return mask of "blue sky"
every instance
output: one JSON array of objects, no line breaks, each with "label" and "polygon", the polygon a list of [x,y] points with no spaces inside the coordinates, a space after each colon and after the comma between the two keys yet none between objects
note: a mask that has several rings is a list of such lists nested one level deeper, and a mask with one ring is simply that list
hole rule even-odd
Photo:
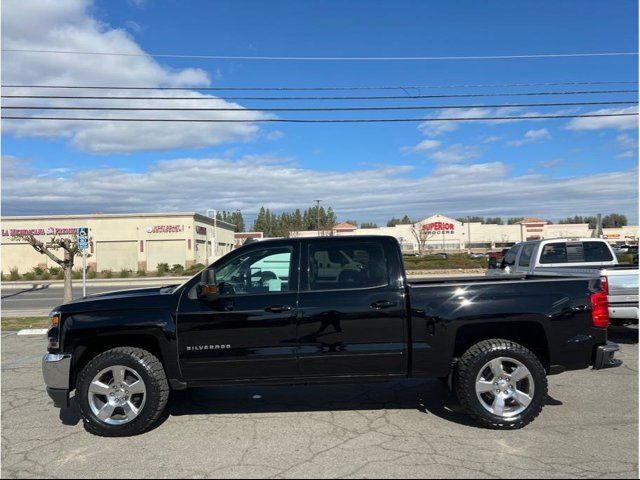
[{"label": "blue sky", "polygon": [[[440,130],[407,124],[195,126],[184,124],[150,127],[106,122],[87,128],[70,123],[3,122],[3,214],[225,209],[241,208],[250,220],[262,203],[276,210],[308,206],[316,197],[335,207],[341,217],[382,223],[393,215],[423,217],[436,212],[453,215],[538,215],[553,219],[569,215],[621,211],[637,222],[637,121],[634,116],[614,119],[458,123]],[[593,52],[629,52],[638,50],[637,2],[627,1],[432,2],[428,1],[269,1],[100,1],[65,0],[58,2],[5,2],[3,14],[3,48],[110,51],[137,48],[147,53],[203,54],[241,56],[458,56]],[[289,62],[152,58],[120,59],[9,53],[3,55],[3,83],[148,85],[199,86],[360,86],[492,84],[584,81],[636,81],[638,68],[636,57],[400,62]],[[462,104],[546,102],[549,97],[504,97],[421,101],[389,101],[381,104]],[[502,92],[536,90],[531,87],[491,87],[475,89],[427,89],[421,93]],[[557,97],[551,101],[628,100],[637,96],[613,95]],[[341,116],[438,116],[440,111],[403,113],[346,113]],[[526,108],[514,114],[563,112],[566,108]],[[268,102],[241,101],[240,107],[266,107]],[[635,88],[629,85],[574,87],[584,89]],[[305,101],[294,106],[328,106],[328,102]],[[332,103],[332,105],[371,105],[370,101]],[[585,107],[574,112],[583,113],[609,107]],[[311,114],[283,113],[278,115],[305,118]],[[496,110],[483,109],[482,116],[494,115]],[[543,90],[565,90],[571,87],[548,87]]]}]

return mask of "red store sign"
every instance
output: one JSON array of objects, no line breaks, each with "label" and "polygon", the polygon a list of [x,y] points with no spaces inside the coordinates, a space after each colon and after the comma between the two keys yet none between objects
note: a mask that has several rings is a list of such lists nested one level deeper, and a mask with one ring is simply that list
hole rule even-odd
[{"label": "red store sign", "polygon": [[431,233],[453,234],[455,226],[453,223],[441,222],[434,222],[422,225],[421,230]]},{"label": "red store sign", "polygon": [[147,227],[146,232],[151,234],[156,233],[180,233],[184,231],[184,225],[157,225],[155,226],[151,226]]}]

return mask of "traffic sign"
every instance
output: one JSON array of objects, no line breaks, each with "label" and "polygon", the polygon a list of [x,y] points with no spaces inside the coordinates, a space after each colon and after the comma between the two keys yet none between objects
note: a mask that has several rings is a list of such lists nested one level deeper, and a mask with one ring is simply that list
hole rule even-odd
[{"label": "traffic sign", "polygon": [[86,227],[81,227],[77,229],[77,242],[78,250],[82,251],[88,249],[89,245],[89,239],[88,228]]}]

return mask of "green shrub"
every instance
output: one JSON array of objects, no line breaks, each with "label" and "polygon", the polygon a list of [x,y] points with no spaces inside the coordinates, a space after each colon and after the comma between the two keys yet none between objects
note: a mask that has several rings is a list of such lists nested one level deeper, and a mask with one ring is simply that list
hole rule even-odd
[{"label": "green shrub", "polygon": [[159,263],[157,266],[157,275],[160,276],[164,276],[169,270],[169,265],[166,263]]},{"label": "green shrub", "polygon": [[64,278],[64,272],[62,268],[59,268],[57,273],[56,273],[54,277],[59,280],[65,279]]},{"label": "green shrub", "polygon": [[170,270],[173,275],[181,275],[183,274],[185,270],[183,265],[179,264],[174,264],[171,268],[171,270]]},{"label": "green shrub", "polygon": [[194,275],[202,270],[207,267],[205,265],[201,263],[196,263],[198,264],[193,265],[186,270],[185,269],[185,274],[190,276]]},{"label": "green shrub", "polygon": [[36,278],[35,274],[32,272],[26,272],[22,277],[24,280],[31,281],[35,280]]},{"label": "green shrub", "polygon": [[146,277],[147,275],[147,274],[146,270],[138,270],[136,273],[137,276],[140,277]]},{"label": "green shrub", "polygon": [[51,275],[48,271],[44,271],[40,276],[40,279],[43,280],[49,280],[51,279]]},{"label": "green shrub", "polygon": [[127,278],[130,276],[131,272],[131,270],[123,269],[120,272],[119,277],[122,278]]},{"label": "green shrub", "polygon": [[91,279],[95,279],[97,277],[97,273],[94,269],[88,268],[87,269],[87,278]]},{"label": "green shrub", "polygon": [[32,268],[32,270],[35,276],[40,276],[44,273],[45,269],[44,268],[40,266],[37,266]]},{"label": "green shrub", "polygon": [[17,268],[10,269],[9,280],[14,281],[16,281],[20,279],[20,275]]},{"label": "green shrub", "polygon": [[112,278],[113,276],[113,272],[110,270],[103,270],[102,272],[102,276],[105,278]]},{"label": "green shrub", "polygon": [[49,267],[48,271],[51,276],[56,277],[57,277],[62,270],[60,267],[56,267],[52,266],[53,267]]},{"label": "green shrub", "polygon": [[80,270],[73,270],[72,273],[72,278],[75,279],[81,279],[82,277],[82,271]]}]

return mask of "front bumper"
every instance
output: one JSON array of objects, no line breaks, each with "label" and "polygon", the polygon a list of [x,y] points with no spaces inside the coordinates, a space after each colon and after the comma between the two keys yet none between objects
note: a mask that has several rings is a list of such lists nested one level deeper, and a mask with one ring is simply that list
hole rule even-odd
[{"label": "front bumper", "polygon": [[608,341],[606,345],[601,345],[596,348],[595,357],[595,361],[593,367],[594,370],[617,367],[622,365],[622,361],[614,358],[615,352],[619,351],[619,345]]},{"label": "front bumper", "polygon": [[47,392],[54,402],[54,406],[61,408],[69,406],[70,377],[71,363],[71,354],[60,353],[62,354],[47,354],[43,357],[42,364],[42,370]]}]

